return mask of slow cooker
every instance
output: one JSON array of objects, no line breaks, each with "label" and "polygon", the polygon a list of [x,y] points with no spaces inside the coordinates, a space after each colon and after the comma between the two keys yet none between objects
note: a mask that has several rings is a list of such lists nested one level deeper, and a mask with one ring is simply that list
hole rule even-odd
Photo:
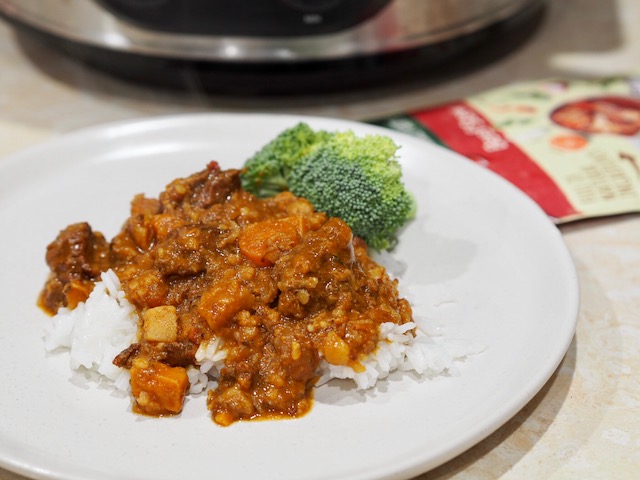
[{"label": "slow cooker", "polygon": [[460,54],[491,40],[503,47],[517,43],[514,38],[531,29],[532,18],[539,14],[542,0],[0,0],[0,14],[15,25],[78,59],[114,74],[133,79],[168,85],[193,85],[194,81],[204,89],[270,92],[313,91],[389,81],[400,76],[432,70]]}]

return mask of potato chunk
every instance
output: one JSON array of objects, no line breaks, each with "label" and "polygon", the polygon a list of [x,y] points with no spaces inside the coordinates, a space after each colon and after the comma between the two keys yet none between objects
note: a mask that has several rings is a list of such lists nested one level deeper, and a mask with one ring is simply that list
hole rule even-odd
[{"label": "potato chunk", "polygon": [[323,344],[323,353],[326,361],[331,364],[336,365],[348,365],[350,361],[350,348],[347,342],[336,334],[334,331],[330,331],[325,338]]},{"label": "potato chunk", "polygon": [[152,342],[175,342],[177,339],[178,324],[177,323],[178,318],[175,306],[160,306],[146,310],[143,315],[143,333],[146,340]]},{"label": "potato chunk", "polygon": [[185,396],[189,388],[189,380],[185,369],[181,367],[171,367],[156,361],[152,361],[142,358],[136,358],[130,370],[132,394],[135,400],[134,411],[151,416],[174,415],[181,412]]}]

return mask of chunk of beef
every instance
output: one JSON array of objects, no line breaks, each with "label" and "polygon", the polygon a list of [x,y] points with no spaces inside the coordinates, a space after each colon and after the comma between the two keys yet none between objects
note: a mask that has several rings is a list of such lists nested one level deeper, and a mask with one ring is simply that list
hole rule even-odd
[{"label": "chunk of beef", "polygon": [[195,354],[199,346],[187,340],[174,342],[153,344],[136,342],[132,344],[116,356],[112,363],[118,367],[130,369],[135,358],[142,357],[155,361],[160,362],[172,367],[186,367],[195,363]]},{"label": "chunk of beef", "polygon": [[240,176],[240,170],[221,170],[217,162],[210,162],[206,169],[185,178],[179,178],[170,183],[160,196],[160,200],[165,208],[176,209],[187,204],[202,209],[207,209],[213,205],[225,202],[233,192],[239,189],[241,185]]},{"label": "chunk of beef", "polygon": [[85,278],[94,279],[109,266],[109,246],[103,235],[98,232],[94,232],[88,223],[76,223],[61,231],[55,240],[47,246],[46,261],[54,275],[64,282],[79,278]]},{"label": "chunk of beef", "polygon": [[93,231],[88,223],[76,223],[61,231],[57,237],[47,248],[46,261],[51,270],[51,274],[40,296],[39,303],[44,310],[50,313],[55,313],[61,306],[73,308],[80,302],[86,300],[93,288],[93,281],[97,279],[101,273],[109,268],[109,244],[101,233]]}]

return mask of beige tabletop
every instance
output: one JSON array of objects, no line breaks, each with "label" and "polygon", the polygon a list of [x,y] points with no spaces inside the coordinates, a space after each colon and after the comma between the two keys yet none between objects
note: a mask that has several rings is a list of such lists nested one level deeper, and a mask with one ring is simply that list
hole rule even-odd
[{"label": "beige tabletop", "polygon": [[[463,75],[438,83],[417,80],[351,92],[290,97],[250,97],[204,94],[198,91],[172,92],[130,84],[91,70],[15,32],[4,23],[0,23],[0,160],[10,153],[52,137],[87,126],[118,120],[197,111],[273,112],[306,114],[364,120],[395,114],[459,98],[512,82],[559,76],[569,78],[624,74],[640,70],[640,3],[636,0],[551,0],[539,27],[525,43],[506,55]],[[418,479],[619,479],[638,478],[640,467],[640,215],[626,215],[565,225],[560,228],[574,258],[581,289],[581,304],[576,335],[560,367],[533,400],[511,420],[475,447]],[[23,478],[0,468],[0,479],[13,480]]]}]

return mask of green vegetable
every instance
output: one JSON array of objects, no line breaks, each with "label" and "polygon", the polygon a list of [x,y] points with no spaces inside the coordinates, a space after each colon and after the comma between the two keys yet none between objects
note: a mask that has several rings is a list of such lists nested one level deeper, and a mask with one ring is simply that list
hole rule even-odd
[{"label": "green vegetable", "polygon": [[288,178],[294,166],[299,162],[301,158],[313,151],[316,147],[330,137],[330,133],[323,131],[315,131],[304,123],[300,123],[295,126],[282,132],[274,139],[251,157],[245,164],[245,171],[242,176],[242,188],[260,197],[267,197],[272,196],[280,192],[288,190]]},{"label": "green vegetable", "polygon": [[370,248],[377,250],[391,249],[396,243],[398,230],[415,215],[416,205],[414,199],[403,185],[401,168],[396,156],[398,147],[389,137],[378,135],[357,136],[351,131],[332,133],[321,131],[314,132],[308,125],[301,123],[283,132],[246,162],[246,170],[243,174],[243,188],[259,196],[268,196],[287,189],[296,195],[307,198],[317,210],[342,219],[350,226],[355,235],[362,237]]}]

